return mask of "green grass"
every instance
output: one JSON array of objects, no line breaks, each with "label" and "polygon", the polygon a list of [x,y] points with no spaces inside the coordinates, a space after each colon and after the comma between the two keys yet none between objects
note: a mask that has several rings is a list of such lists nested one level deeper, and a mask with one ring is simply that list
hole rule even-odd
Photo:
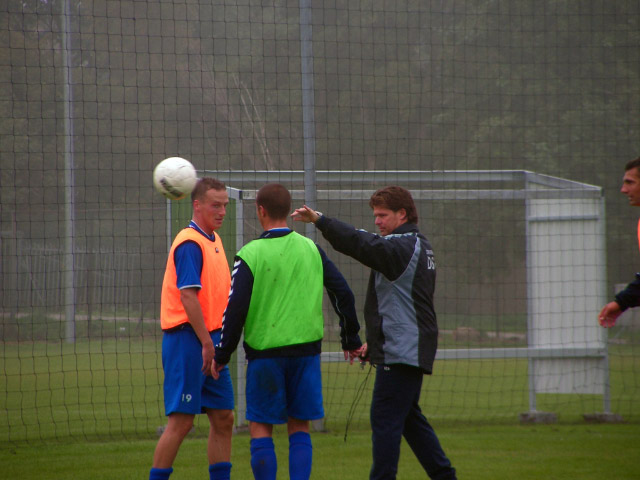
[{"label": "green grass", "polygon": [[[640,428],[637,424],[599,425],[483,426],[479,425],[446,427],[435,424],[442,444],[457,470],[459,479],[488,480],[517,480],[562,479],[599,480],[606,478],[629,480],[638,478],[638,446],[640,442]],[[28,478],[50,480],[81,480],[141,479],[147,477],[156,443],[155,439],[139,441],[88,442],[32,446],[25,445],[0,448],[0,479]],[[349,432],[346,444],[343,440],[343,432],[313,433],[314,457],[312,479],[360,480],[368,476],[371,460],[369,431],[358,430]],[[172,480],[188,480],[207,477],[206,442],[205,438],[192,438],[185,441],[174,465]],[[233,479],[252,479],[249,461],[249,438],[247,434],[237,434],[233,440]],[[423,480],[426,476],[407,445],[403,442],[398,477],[404,480]],[[275,436],[276,449],[279,461],[278,479],[287,479],[287,441],[283,428],[277,428]]]},{"label": "green grass", "polygon": [[[88,340],[74,344],[37,342],[0,343],[0,479],[28,478],[61,479],[130,479],[147,477],[157,439],[156,429],[166,423],[162,406],[160,344],[156,337],[133,338],[127,336],[105,340]],[[537,395],[538,410],[558,413],[560,422],[554,425],[519,425],[518,415],[528,410],[527,361],[512,359],[438,361],[433,375],[424,378],[421,406],[438,433],[461,478],[476,479],[627,479],[638,478],[638,447],[640,443],[639,380],[640,362],[635,344],[610,345],[610,374],[613,412],[622,414],[627,423],[614,425],[586,424],[581,414],[602,411],[602,395]],[[326,433],[314,433],[314,478],[367,479],[371,461],[368,415],[375,371],[342,363],[323,364],[324,401]],[[199,416],[195,435],[185,441],[177,460],[172,480],[206,478],[206,418]],[[239,433],[233,440],[234,479],[251,479],[249,460],[249,437]],[[425,479],[425,475],[408,447],[403,446],[399,475],[402,480]],[[280,462],[279,479],[287,478],[287,440],[281,427],[276,430],[276,444]],[[346,444],[343,439],[350,411],[353,415]]]},{"label": "green grass", "polygon": [[[165,424],[161,385],[160,343],[154,338],[136,340],[126,337],[121,339],[79,342],[75,344],[35,342],[1,344],[0,361],[0,445],[24,442],[137,439],[152,439],[158,427]],[[527,361],[520,359],[492,359],[488,360],[454,360],[437,362],[433,376],[424,376],[422,406],[432,419],[446,425],[469,424],[517,425],[519,414],[528,411]],[[342,363],[323,364],[324,401],[327,427],[333,431],[342,430],[352,410],[352,428],[367,428],[369,407],[375,372]],[[640,359],[629,345],[610,347],[611,411],[623,415],[626,421],[636,422],[640,419],[638,377]],[[557,413],[561,422],[580,422],[583,415],[603,411],[602,395],[565,395],[537,394],[537,410]],[[360,387],[363,395],[356,401]]]}]

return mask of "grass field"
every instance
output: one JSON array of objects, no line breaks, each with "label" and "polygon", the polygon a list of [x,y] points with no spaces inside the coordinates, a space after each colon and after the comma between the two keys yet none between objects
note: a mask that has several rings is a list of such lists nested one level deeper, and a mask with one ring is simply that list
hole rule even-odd
[{"label": "grass field", "polygon": [[[630,480],[640,478],[640,428],[637,424],[597,425],[573,424],[575,425],[508,426],[482,425],[446,427],[435,425],[442,443],[458,472],[458,478],[473,480],[558,480],[562,479],[599,480],[605,479]],[[147,478],[156,440],[133,441],[87,442],[32,446],[0,447],[0,479],[85,480],[140,479]],[[314,457],[312,479],[361,480],[367,478],[371,460],[369,432],[361,430],[350,431],[345,444],[342,432],[312,434]],[[203,437],[185,440],[174,466],[173,480],[189,480],[207,477],[206,441]],[[249,461],[249,436],[245,433],[234,436],[232,459],[233,464],[232,479],[252,479]],[[407,445],[403,443],[398,478],[404,480],[423,480],[426,476]],[[278,479],[287,479],[287,440],[281,428],[276,430],[275,441],[279,462]]]},{"label": "grass field", "polygon": [[[126,339],[68,344],[36,342],[4,345],[0,361],[0,443],[90,440],[150,439],[165,422],[162,403],[160,355],[158,341],[134,341]],[[425,377],[421,404],[431,419],[447,425],[470,424],[517,424],[519,414],[528,411],[527,361],[522,359],[490,359],[486,360],[450,360],[438,362],[434,375]],[[324,398],[327,428],[334,431],[342,429],[353,408],[352,426],[356,429],[368,427],[368,411],[374,372],[344,363],[324,363],[323,368]],[[640,360],[627,345],[610,348],[610,359],[612,412],[622,414],[627,421],[639,422],[639,383],[636,372],[640,371]],[[562,395],[538,394],[537,410],[555,412],[562,422],[579,422],[585,413],[602,412],[602,395]],[[359,402],[357,397],[360,387],[363,391]]]},{"label": "grass field", "polygon": [[[160,348],[157,338],[134,339],[127,337],[70,344],[38,342],[0,343],[0,479],[138,479],[147,477],[157,438],[157,428],[165,424],[162,404]],[[538,410],[558,413],[559,423],[552,425],[519,425],[518,415],[528,410],[527,361],[514,359],[452,360],[437,362],[435,375],[425,377],[421,404],[462,478],[475,479],[640,479],[640,434],[639,383],[640,361],[632,344],[609,346],[612,411],[623,415],[626,424],[586,424],[581,414],[602,411],[602,395],[537,395]],[[371,461],[368,413],[375,371],[342,363],[324,363],[323,372],[326,432],[314,432],[314,479],[367,479]],[[185,441],[171,480],[206,478],[205,436],[207,427],[206,418],[199,417],[194,435]],[[245,432],[234,435],[234,479],[250,479],[249,439]],[[424,479],[425,474],[405,444],[398,477],[403,480]],[[279,479],[287,478],[287,441],[282,428],[276,429],[276,444],[280,462]],[[345,443],[345,427],[352,409],[353,415]]]}]

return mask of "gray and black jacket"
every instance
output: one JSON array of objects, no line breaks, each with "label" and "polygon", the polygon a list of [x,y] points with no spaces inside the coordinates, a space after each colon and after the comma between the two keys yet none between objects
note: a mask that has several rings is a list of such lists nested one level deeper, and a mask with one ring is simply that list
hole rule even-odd
[{"label": "gray and black jacket", "polygon": [[321,216],[316,225],[323,235],[337,251],[352,257],[372,269],[367,290],[364,311],[369,357],[373,364],[405,364],[418,367],[426,373],[431,374],[437,347],[438,330],[433,301],[436,273],[432,248],[426,237],[419,232],[417,225],[405,223],[388,235],[382,236],[361,230],[336,219]]}]

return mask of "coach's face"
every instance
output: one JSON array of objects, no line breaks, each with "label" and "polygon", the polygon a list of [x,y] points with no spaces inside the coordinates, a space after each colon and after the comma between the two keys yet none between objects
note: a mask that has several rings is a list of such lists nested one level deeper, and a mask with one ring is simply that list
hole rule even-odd
[{"label": "coach's face", "polygon": [[221,227],[226,213],[226,208],[229,203],[228,195],[226,190],[221,190],[209,189],[201,199],[197,199],[194,203],[194,211],[196,218],[196,222],[206,233],[210,234]]},{"label": "coach's face", "polygon": [[405,209],[401,209],[395,212],[387,208],[375,206],[373,207],[374,223],[379,230],[381,235],[385,236],[393,232],[399,226],[407,222],[407,217]]},{"label": "coach's face", "polygon": [[625,194],[629,200],[629,204],[633,206],[640,206],[640,173],[637,168],[633,168],[625,172],[623,179],[623,183],[621,189],[621,193]]}]

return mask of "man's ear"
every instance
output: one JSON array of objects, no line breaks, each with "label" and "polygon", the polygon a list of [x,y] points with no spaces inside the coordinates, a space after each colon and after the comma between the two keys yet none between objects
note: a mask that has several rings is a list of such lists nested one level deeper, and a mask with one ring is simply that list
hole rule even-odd
[{"label": "man's ear", "polygon": [[402,208],[397,212],[400,214],[402,220],[407,220],[407,214],[406,209]]}]

